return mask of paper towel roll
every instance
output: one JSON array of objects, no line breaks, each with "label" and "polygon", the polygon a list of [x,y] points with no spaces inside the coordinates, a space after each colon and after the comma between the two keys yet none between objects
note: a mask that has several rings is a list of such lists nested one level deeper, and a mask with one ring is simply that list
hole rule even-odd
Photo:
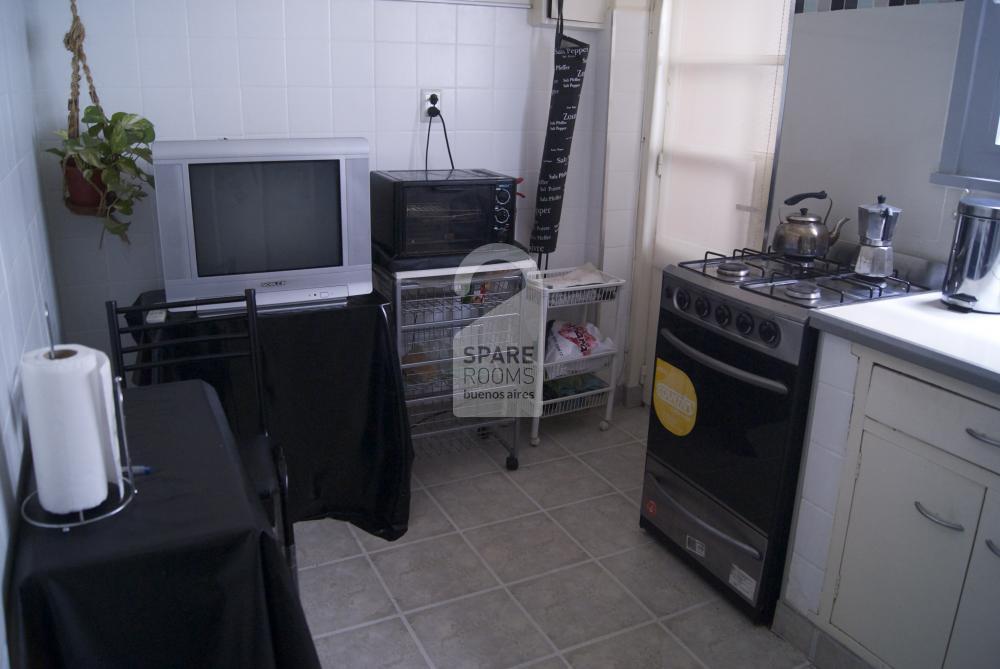
[{"label": "paper towel roll", "polygon": [[21,362],[21,375],[39,502],[47,512],[61,514],[90,509],[102,503],[108,495],[108,481],[117,486],[121,495],[123,488],[109,358],[103,352],[78,345],[61,345],[56,348],[56,359],[49,358],[49,348],[34,350],[23,355]]}]

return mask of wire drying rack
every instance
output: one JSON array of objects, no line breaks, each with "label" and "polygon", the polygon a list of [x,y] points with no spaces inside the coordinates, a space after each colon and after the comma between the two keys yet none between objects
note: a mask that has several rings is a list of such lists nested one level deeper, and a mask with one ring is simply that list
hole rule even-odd
[{"label": "wire drying rack", "polygon": [[[518,421],[506,398],[479,403],[475,417],[457,417],[454,410],[458,395],[454,368],[456,337],[460,337],[463,345],[497,347],[515,343],[518,332],[517,313],[497,309],[521,291],[523,284],[522,270],[506,265],[491,265],[478,271],[473,268],[451,268],[391,273],[376,266],[373,275],[376,289],[393,298],[398,352],[403,375],[408,416],[415,449],[419,455],[433,449],[431,445],[446,442],[455,447],[469,447],[476,442],[466,437],[470,432],[483,439],[494,435],[509,453],[505,462],[508,469],[517,469]],[[462,272],[471,274],[461,293],[456,294],[456,274]],[[505,391],[509,386],[496,385],[492,390]],[[510,435],[508,439],[501,438],[500,432],[508,430]]]}]

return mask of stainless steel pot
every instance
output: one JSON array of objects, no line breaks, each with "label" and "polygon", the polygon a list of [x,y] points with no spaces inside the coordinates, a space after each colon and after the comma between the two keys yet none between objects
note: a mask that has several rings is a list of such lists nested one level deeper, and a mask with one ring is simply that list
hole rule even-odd
[{"label": "stainless steel pot", "polygon": [[[832,231],[828,229],[826,224],[833,206],[831,198],[825,216],[810,213],[807,208],[800,209],[799,213],[785,216],[775,231],[772,246],[774,252],[799,258],[815,258],[825,256],[829,246],[837,241],[841,229],[850,219],[844,218],[837,222]],[[817,199],[821,200],[829,198],[826,191],[797,194],[786,199],[783,204],[790,206],[795,205],[806,199]]]},{"label": "stainless steel pot", "polygon": [[942,301],[959,310],[1000,313],[1000,200],[984,198],[965,197],[960,200],[957,211],[958,221],[943,289]]}]

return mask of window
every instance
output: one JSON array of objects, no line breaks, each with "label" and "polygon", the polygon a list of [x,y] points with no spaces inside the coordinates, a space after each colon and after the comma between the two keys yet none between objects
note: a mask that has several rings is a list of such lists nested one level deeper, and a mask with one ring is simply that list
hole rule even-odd
[{"label": "window", "polygon": [[942,152],[940,171],[931,176],[931,182],[945,185],[1000,192],[1000,41],[996,37],[1000,32],[1000,0],[967,0]]}]

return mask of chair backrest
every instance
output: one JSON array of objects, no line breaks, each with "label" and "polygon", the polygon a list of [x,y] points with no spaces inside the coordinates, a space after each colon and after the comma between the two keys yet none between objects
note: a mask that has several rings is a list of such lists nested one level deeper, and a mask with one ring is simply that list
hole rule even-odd
[{"label": "chair backrest", "polygon": [[[171,378],[158,371],[182,366],[189,371],[187,378],[202,378],[202,365],[212,365],[218,361],[245,358],[249,359],[255,392],[258,426],[261,432],[266,432],[266,410],[263,398],[255,290],[247,289],[243,295],[217,298],[119,306],[115,300],[106,301],[106,308],[114,372],[126,384],[131,373],[144,374],[146,383],[154,383]],[[209,306],[215,307],[210,316],[196,319],[170,316],[171,312],[187,313]],[[155,311],[163,311],[167,317],[150,322],[148,315]]]}]

